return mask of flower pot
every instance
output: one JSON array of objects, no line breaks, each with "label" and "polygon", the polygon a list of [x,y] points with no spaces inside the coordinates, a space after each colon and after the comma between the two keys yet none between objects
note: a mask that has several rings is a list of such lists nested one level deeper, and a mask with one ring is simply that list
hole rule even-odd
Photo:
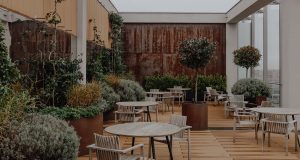
[{"label": "flower pot", "polygon": [[88,149],[85,147],[88,145],[95,143],[94,134],[95,133],[99,134],[103,134],[103,115],[102,113],[92,118],[81,118],[77,120],[71,120],[69,121],[69,125],[73,126],[77,134],[80,138],[79,156],[86,155],[88,154]]},{"label": "flower pot", "polygon": [[190,130],[207,130],[208,128],[208,107],[206,103],[204,102],[200,102],[196,103],[192,102],[184,102],[182,105],[182,114],[183,116],[187,116],[187,125],[192,126],[192,129]]}]

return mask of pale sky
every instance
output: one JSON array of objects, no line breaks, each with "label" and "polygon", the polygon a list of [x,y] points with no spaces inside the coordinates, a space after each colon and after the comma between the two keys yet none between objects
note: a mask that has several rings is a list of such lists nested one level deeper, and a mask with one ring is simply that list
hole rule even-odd
[{"label": "pale sky", "polygon": [[237,4],[240,0],[111,0],[112,2],[118,10],[120,12],[154,12],[181,13],[225,13],[229,11],[233,6]]}]

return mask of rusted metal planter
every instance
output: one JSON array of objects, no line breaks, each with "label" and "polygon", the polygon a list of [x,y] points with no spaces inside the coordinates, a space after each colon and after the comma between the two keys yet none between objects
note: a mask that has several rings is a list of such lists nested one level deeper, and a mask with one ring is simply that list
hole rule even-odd
[{"label": "rusted metal planter", "polygon": [[184,102],[182,105],[182,114],[183,116],[187,116],[187,125],[192,126],[192,129],[190,130],[207,130],[208,128],[208,107],[206,103],[204,102],[200,102],[196,103],[192,102]]},{"label": "rusted metal planter", "polygon": [[81,118],[77,120],[73,120],[69,121],[69,125],[73,126],[77,134],[80,138],[79,156],[86,155],[88,154],[88,150],[86,147],[87,145],[92,144],[95,142],[94,135],[94,133],[101,134],[103,134],[103,115],[102,113],[92,118]]}]

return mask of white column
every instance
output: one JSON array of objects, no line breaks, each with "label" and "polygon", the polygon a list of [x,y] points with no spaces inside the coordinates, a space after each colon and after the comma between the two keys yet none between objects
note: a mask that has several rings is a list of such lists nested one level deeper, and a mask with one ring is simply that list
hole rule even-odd
[{"label": "white column", "polygon": [[231,91],[231,89],[234,83],[238,80],[237,65],[234,64],[233,59],[233,51],[237,49],[238,47],[238,25],[236,24],[226,24],[226,69],[227,87],[227,91],[230,95]]},{"label": "white column", "polygon": [[[281,56],[281,74],[282,90],[281,94],[282,102],[282,106],[292,108],[300,108],[299,98],[300,86],[300,62],[299,64],[300,56],[300,44],[299,46],[300,38],[300,22],[299,18],[300,12],[300,0],[281,0],[280,3],[280,24]],[[297,119],[299,120],[299,116]]]},{"label": "white column", "polygon": [[83,75],[83,80],[80,82],[83,84],[87,83],[86,82],[86,50],[87,32],[87,0],[77,0],[77,55],[77,59],[81,59],[82,61],[82,63],[80,65],[80,71],[81,71]]}]

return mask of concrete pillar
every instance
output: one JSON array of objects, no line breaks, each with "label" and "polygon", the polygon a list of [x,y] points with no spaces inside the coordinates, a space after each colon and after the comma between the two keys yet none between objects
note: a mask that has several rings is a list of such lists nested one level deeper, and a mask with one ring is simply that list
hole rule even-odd
[{"label": "concrete pillar", "polygon": [[[300,22],[299,18],[300,12],[300,0],[281,0],[280,3],[280,39],[281,43],[280,48],[281,54],[281,80],[282,84],[281,89],[281,101],[283,107],[296,108],[300,108],[299,98],[300,84],[300,65],[299,61],[300,57],[300,44],[299,46],[300,38]],[[297,119],[299,120],[299,116]]]},{"label": "concrete pillar", "polygon": [[80,82],[83,84],[87,83],[86,82],[86,50],[87,32],[87,0],[77,0],[77,55],[77,59],[81,59],[82,61],[82,63],[80,65],[80,71],[81,71],[83,75],[83,80]]},{"label": "concrete pillar", "polygon": [[238,47],[238,25],[236,24],[226,24],[226,69],[227,87],[227,91],[230,95],[231,91],[231,89],[234,83],[238,80],[237,65],[234,64],[233,59],[233,51],[237,49]]}]

